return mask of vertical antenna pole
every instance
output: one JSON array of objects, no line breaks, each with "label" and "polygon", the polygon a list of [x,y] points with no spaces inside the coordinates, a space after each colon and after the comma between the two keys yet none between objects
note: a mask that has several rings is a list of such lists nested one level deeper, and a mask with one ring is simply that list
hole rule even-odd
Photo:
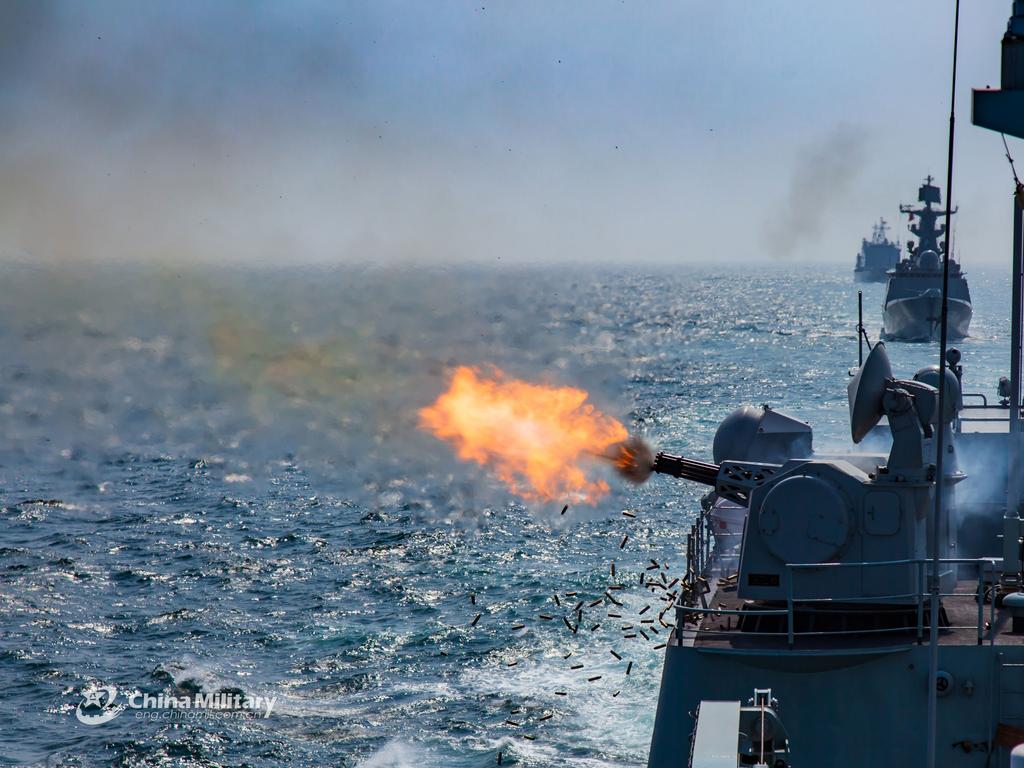
[{"label": "vertical antenna pole", "polygon": [[1011,571],[1010,564],[1019,554],[1016,544],[1020,534],[1019,514],[1020,508],[1020,481],[1017,470],[1020,464],[1020,414],[1021,382],[1022,314],[1021,302],[1022,296],[1022,249],[1024,245],[1024,228],[1020,197],[1015,193],[1013,205],[1013,241],[1011,289],[1012,297],[1010,366],[1011,387],[1009,421],[1009,463],[1006,518],[1007,522],[1004,526],[1004,573]]},{"label": "vertical antenna pole", "polygon": [[940,530],[942,518],[944,485],[943,462],[945,447],[946,356],[948,339],[948,302],[951,226],[951,210],[954,150],[956,82],[960,1],[956,0],[954,12],[954,32],[948,141],[945,218],[945,252],[943,263],[938,400],[938,421],[935,433],[935,504],[930,534],[931,566],[929,579],[930,627],[927,727],[927,767],[935,768],[936,762],[938,653],[938,624],[940,593]]},{"label": "vertical antenna pole", "polygon": [[863,292],[859,290],[858,293],[858,323],[857,327],[858,343],[858,366],[863,366],[863,338],[864,334],[863,321]]}]

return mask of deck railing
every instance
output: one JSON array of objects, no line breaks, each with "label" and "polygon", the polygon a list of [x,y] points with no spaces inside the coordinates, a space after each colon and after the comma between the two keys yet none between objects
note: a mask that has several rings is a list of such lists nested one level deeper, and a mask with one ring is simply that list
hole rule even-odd
[{"label": "deck railing", "polygon": [[[785,617],[786,632],[756,632],[758,636],[786,637],[787,645],[792,649],[798,637],[849,636],[879,635],[908,632],[907,626],[825,630],[796,630],[795,619],[799,608],[831,603],[891,604],[895,601],[911,601],[916,611],[916,641],[922,643],[927,625],[924,615],[932,595],[925,590],[932,560],[923,558],[897,560],[825,563],[789,563],[785,565],[787,590],[786,607],[746,609],[713,608],[695,603],[691,593],[690,604],[686,604],[684,595],[676,603],[677,613],[682,614],[676,629],[681,635],[730,636],[755,634],[739,630],[739,621],[735,629],[709,629],[702,626],[707,618],[774,616]],[[917,588],[914,592],[835,599],[831,597],[803,597],[794,592],[794,576],[801,571],[847,568],[869,569],[895,566],[915,567]],[[977,587],[971,592],[939,592],[939,599],[969,599],[977,602],[976,623],[969,625],[946,625],[943,630],[971,630],[975,632],[978,646],[984,643],[986,630],[995,626],[995,600],[988,597],[988,587],[998,582],[1001,571],[996,565],[998,558],[983,557],[979,558],[942,558],[939,562],[943,566],[973,565],[977,570]],[[713,554],[712,543],[715,538],[742,535],[722,532],[712,533],[711,509],[702,512],[688,534],[687,575],[691,584],[700,576],[708,576]],[[698,618],[696,626],[689,628],[683,619],[687,614]],[[995,630],[989,634],[989,644],[995,644]],[[985,606],[988,599],[989,619],[985,620]]]}]

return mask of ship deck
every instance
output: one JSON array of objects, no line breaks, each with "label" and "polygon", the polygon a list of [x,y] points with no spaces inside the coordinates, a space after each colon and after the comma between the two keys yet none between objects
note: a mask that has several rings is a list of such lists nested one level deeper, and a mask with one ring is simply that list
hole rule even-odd
[{"label": "ship deck", "polygon": [[[881,619],[877,628],[864,631],[852,630],[817,629],[806,614],[795,622],[796,633],[792,650],[830,652],[847,651],[861,652],[897,650],[919,643],[916,616],[912,626],[892,631],[886,629]],[[788,650],[789,646],[784,617],[780,617],[783,626],[767,627],[765,631],[738,631],[738,615],[707,614],[699,618],[698,623],[686,623],[682,643],[704,650],[733,651]],[[942,599],[944,620],[940,619],[939,643],[944,646],[979,645],[979,615],[976,594],[978,583],[977,578],[959,580],[954,591]],[[1009,613],[987,602],[983,606],[981,644],[1024,645],[1024,634],[1012,634]],[[708,596],[708,607],[713,610],[738,611],[754,606],[738,597],[734,586],[717,584]],[[927,643],[929,634],[929,614],[925,605],[921,642]],[[862,621],[871,616],[873,612],[861,610],[859,616]],[[678,614],[676,622],[681,623],[683,614]],[[878,617],[884,616],[884,610],[878,610]],[[834,610],[831,623],[839,612]],[[759,619],[744,619],[749,622]]]}]

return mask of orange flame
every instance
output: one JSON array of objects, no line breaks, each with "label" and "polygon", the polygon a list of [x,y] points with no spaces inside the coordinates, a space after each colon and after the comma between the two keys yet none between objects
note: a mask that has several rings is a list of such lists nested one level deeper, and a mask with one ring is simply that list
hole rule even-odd
[{"label": "orange flame", "polygon": [[608,485],[602,480],[588,478],[585,462],[590,456],[599,455],[628,436],[625,426],[587,403],[588,393],[576,388],[547,386],[509,378],[497,368],[489,378],[476,369],[461,366],[454,372],[449,389],[430,406],[419,410],[420,426],[455,445],[459,458],[490,467],[513,493],[532,501],[570,501],[592,504],[608,492]]}]

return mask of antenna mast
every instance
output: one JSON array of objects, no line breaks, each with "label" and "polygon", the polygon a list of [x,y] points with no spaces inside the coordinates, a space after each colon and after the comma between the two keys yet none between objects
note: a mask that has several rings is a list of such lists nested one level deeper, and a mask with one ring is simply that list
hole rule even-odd
[{"label": "antenna mast", "polygon": [[944,484],[943,465],[945,436],[946,360],[948,337],[948,301],[951,228],[955,119],[955,106],[960,0],[955,0],[953,46],[947,165],[945,217],[945,255],[943,259],[938,394],[938,417],[935,435],[935,502],[930,541],[929,606],[930,610],[929,661],[929,679],[927,719],[927,768],[936,768],[938,652],[938,625],[940,590],[939,530],[942,517]]}]

